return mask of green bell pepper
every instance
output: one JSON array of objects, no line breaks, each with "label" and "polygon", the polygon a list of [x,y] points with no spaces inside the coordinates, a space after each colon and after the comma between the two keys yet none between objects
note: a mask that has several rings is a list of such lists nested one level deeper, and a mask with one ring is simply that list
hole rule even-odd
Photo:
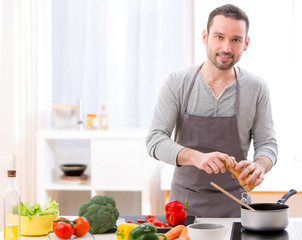
[{"label": "green bell pepper", "polygon": [[167,239],[166,235],[157,233],[157,230],[154,224],[152,223],[145,223],[136,227],[131,230],[129,236],[129,240],[159,240],[159,236],[163,236],[164,238],[164,240],[168,240]]}]

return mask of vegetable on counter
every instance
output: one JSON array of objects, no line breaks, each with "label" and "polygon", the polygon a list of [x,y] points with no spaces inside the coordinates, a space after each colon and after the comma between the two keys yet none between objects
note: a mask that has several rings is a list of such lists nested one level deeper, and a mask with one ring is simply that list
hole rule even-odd
[{"label": "vegetable on counter", "polygon": [[66,218],[64,217],[61,217],[57,218],[57,219],[53,221],[53,231],[57,225],[60,221],[58,220],[63,220],[70,221]]},{"label": "vegetable on counter", "polygon": [[189,240],[188,229],[186,226],[182,231],[179,237],[178,236],[178,240]]},{"label": "vegetable on counter", "polygon": [[77,237],[81,237],[86,235],[89,229],[89,223],[87,219],[83,217],[79,217],[72,221],[64,217],[59,217],[59,218],[53,221],[53,230],[56,236],[63,239],[67,239],[74,235]]},{"label": "vegetable on counter", "polygon": [[69,239],[74,233],[74,223],[70,222],[68,219],[64,218],[60,218],[56,220],[54,220],[53,226],[53,230],[55,234],[58,238],[65,239]]},{"label": "vegetable on counter", "polygon": [[159,240],[159,236],[165,237],[164,238],[164,240],[168,240],[167,239],[166,235],[158,233],[157,234],[157,229],[153,223],[144,223],[136,227],[131,230],[129,236],[129,240]]},{"label": "vegetable on counter", "polygon": [[166,219],[169,224],[174,225],[182,224],[185,222],[187,214],[186,215],[185,209],[186,209],[188,204],[186,200],[185,205],[185,206],[180,202],[176,200],[171,202],[170,202],[165,205],[165,213]]},{"label": "vegetable on counter", "polygon": [[153,223],[156,227],[163,228],[172,228],[171,226],[162,222],[153,215],[148,215],[144,218],[146,218],[148,223]]},{"label": "vegetable on counter", "polygon": [[[30,218],[34,216],[43,216],[57,214],[59,211],[58,205],[59,205],[54,199],[52,202],[50,198],[42,207],[40,204],[36,203],[35,204],[31,206],[27,203],[20,202],[20,215],[22,216],[26,216]],[[15,211],[17,211],[17,209],[12,210]]]},{"label": "vegetable on counter", "polygon": [[135,225],[135,222],[131,220],[127,220],[126,223],[134,223]]},{"label": "vegetable on counter", "polygon": [[127,223],[123,224],[119,224],[119,225],[116,232],[115,233],[117,237],[118,240],[129,240],[129,236],[130,232],[134,227],[138,226],[138,224],[132,223]]},{"label": "vegetable on counter", "polygon": [[75,223],[74,234],[74,235],[78,237],[82,237],[82,236],[86,235],[89,230],[90,224],[89,226],[89,221],[84,217],[80,217],[76,218],[73,222]]},{"label": "vegetable on counter", "polygon": [[88,202],[84,203],[80,206],[78,215],[81,217],[85,217],[90,223],[90,227],[89,232],[92,234],[96,234],[103,233],[115,227],[117,219],[118,219],[119,215],[118,209],[116,207],[116,202],[112,197],[103,195],[97,195],[92,197]]},{"label": "vegetable on counter", "polygon": [[166,238],[167,236],[167,240],[171,240],[178,239],[181,235],[184,229],[186,229],[186,226],[182,225],[178,225],[174,227],[166,233],[165,234]]}]

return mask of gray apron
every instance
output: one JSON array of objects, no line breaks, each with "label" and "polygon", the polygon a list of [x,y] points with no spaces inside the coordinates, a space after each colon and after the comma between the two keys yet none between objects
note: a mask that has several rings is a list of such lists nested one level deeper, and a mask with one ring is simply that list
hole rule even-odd
[{"label": "gray apron", "polygon": [[[201,170],[194,166],[181,166],[175,168],[171,188],[170,201],[177,200],[183,203],[188,200],[188,206],[186,210],[187,214],[202,217],[240,217],[240,205],[210,185],[211,180],[235,196],[240,199],[245,191],[240,185],[237,179],[233,179],[230,172],[208,174],[203,170]],[[245,159],[240,143],[238,131],[236,114],[239,102],[239,84],[236,71],[236,98],[233,117],[206,117],[187,114],[187,108],[191,92],[196,78],[200,70],[201,66],[195,74],[190,85],[184,104],[184,113],[181,118],[177,142],[186,147],[206,153],[218,151],[235,157],[237,161]],[[250,195],[246,194],[247,203],[250,203]]]}]

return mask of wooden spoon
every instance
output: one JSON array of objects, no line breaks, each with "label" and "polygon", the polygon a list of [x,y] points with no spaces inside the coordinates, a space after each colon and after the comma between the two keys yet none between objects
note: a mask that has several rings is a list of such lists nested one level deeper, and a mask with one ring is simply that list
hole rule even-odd
[{"label": "wooden spoon", "polygon": [[234,200],[248,209],[252,211],[255,211],[255,209],[254,209],[245,203],[241,201],[237,198],[222,188],[220,187],[216,184],[212,182],[210,184],[219,190],[223,193],[225,194]]}]

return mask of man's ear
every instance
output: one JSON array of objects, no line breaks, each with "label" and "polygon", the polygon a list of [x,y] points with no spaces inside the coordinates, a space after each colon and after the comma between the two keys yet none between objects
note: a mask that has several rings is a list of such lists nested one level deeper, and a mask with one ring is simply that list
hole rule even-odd
[{"label": "man's ear", "polygon": [[203,30],[202,35],[202,41],[205,45],[207,41],[207,33],[208,35],[207,30]]},{"label": "man's ear", "polygon": [[250,41],[250,37],[248,35],[245,41],[245,45],[243,51],[246,51],[249,45]]}]

